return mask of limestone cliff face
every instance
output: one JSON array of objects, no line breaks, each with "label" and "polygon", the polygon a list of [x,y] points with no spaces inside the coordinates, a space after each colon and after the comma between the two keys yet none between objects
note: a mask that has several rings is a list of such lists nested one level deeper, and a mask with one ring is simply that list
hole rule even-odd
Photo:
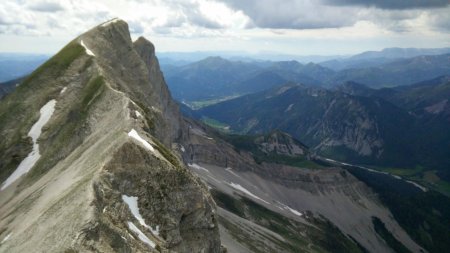
[{"label": "limestone cliff face", "polygon": [[130,37],[127,24],[123,21],[115,19],[92,29],[74,40],[36,71],[13,92],[0,102],[0,133],[2,137],[0,169],[3,183],[12,174],[31,150],[31,139],[26,135],[39,118],[43,117],[42,108],[51,100],[55,106],[37,139],[40,157],[29,171],[7,185],[3,184],[0,193],[0,237],[5,239],[0,245],[0,252],[87,252],[220,252],[221,248],[217,222],[216,207],[204,184],[194,177],[171,150],[172,143],[180,136],[180,125],[178,109],[171,98],[161,74],[152,44],[142,38],[133,43]]}]

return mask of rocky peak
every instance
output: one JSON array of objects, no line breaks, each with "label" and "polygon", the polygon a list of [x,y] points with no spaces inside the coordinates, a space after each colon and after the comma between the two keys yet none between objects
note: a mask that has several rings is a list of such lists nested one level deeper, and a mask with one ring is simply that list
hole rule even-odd
[{"label": "rocky peak", "polygon": [[180,116],[178,107],[173,100],[166,84],[164,78],[163,74],[160,69],[159,62],[156,56],[155,49],[154,45],[144,37],[139,37],[133,44],[135,50],[146,65],[149,75],[150,84],[152,88],[159,96],[153,98],[156,103],[157,108],[162,111],[166,118],[172,120],[171,125],[173,129],[173,134],[178,136],[173,136],[173,138],[179,137],[176,132],[180,129],[178,127],[178,123],[180,120]]},{"label": "rocky peak", "polygon": [[129,31],[128,25],[125,21],[116,18],[95,27],[83,34],[76,39],[84,42],[85,47],[93,52],[97,58],[109,59],[108,55],[115,53],[119,55],[132,49],[132,42],[131,37]]},{"label": "rocky peak", "polygon": [[156,57],[155,52],[155,48],[153,44],[145,38],[141,36],[134,42],[134,46],[139,55],[145,60],[146,58],[148,61],[148,65],[150,65],[152,59],[153,59]]},{"label": "rocky peak", "polygon": [[166,145],[170,146],[173,141],[179,137],[179,126],[180,116],[177,106],[172,99],[159,66],[158,60],[155,54],[155,48],[152,43],[142,37],[133,43],[131,39],[127,23],[119,19],[114,19],[97,26],[75,39],[85,48],[87,54],[91,57],[98,72],[102,76],[107,79],[107,83],[115,90],[126,93],[132,101],[137,102],[138,106],[143,110],[151,110],[154,118],[151,128],[155,136]]},{"label": "rocky peak", "polygon": [[298,155],[304,155],[308,152],[308,148],[302,143],[286,133],[279,131],[273,131],[266,135],[258,136],[260,137],[255,138],[255,144],[257,144],[260,150],[266,153],[275,153],[281,155],[295,156]]},{"label": "rocky peak", "polygon": [[[180,122],[178,109],[170,96],[160,70],[152,44],[144,39],[132,42],[126,22],[115,18],[92,29],[75,39],[33,73],[12,93],[0,101],[0,169],[2,182],[20,168],[19,164],[30,154],[39,153],[36,163],[14,181],[0,190],[0,237],[9,234],[8,239],[1,243],[1,250],[7,252],[73,252],[220,252],[220,244],[215,205],[204,184],[194,177],[171,150],[172,143],[179,135]],[[44,114],[47,119],[38,136],[30,135],[31,130]],[[50,101],[50,113],[44,113]]]}]

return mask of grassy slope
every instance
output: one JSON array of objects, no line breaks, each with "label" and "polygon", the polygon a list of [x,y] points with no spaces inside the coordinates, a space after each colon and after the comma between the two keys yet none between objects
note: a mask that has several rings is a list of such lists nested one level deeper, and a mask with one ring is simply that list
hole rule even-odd
[{"label": "grassy slope", "polygon": [[60,158],[59,154],[69,153],[68,151],[72,150],[82,143],[84,134],[82,133],[86,130],[84,126],[88,116],[88,112],[92,107],[101,97],[105,89],[105,83],[103,77],[100,76],[93,78],[86,84],[78,95],[79,99],[71,107],[71,109],[65,117],[59,118],[52,124],[59,126],[49,139],[51,144],[47,146],[46,152],[42,156],[28,176],[31,179],[36,178],[44,174],[48,169],[52,167],[58,162]]}]

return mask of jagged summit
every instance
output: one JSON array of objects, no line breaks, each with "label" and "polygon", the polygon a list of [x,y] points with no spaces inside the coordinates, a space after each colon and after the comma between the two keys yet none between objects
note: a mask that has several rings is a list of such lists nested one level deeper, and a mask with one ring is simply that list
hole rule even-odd
[{"label": "jagged summit", "polygon": [[[181,252],[220,252],[220,242],[214,203],[205,186],[195,179],[171,150],[174,141],[181,136],[179,112],[168,91],[151,43],[143,39],[132,42],[127,23],[119,19],[114,19],[93,28],[72,41],[53,57],[36,70],[12,93],[0,101],[0,179],[3,183],[16,171],[20,163],[37,152],[39,155],[28,171],[9,181],[0,192],[0,235],[2,239],[0,251],[9,252],[53,252],[57,251],[140,252],[176,251]],[[33,130],[38,122],[44,122],[36,136]]]},{"label": "jagged summit", "polygon": [[[155,52],[155,48],[153,44],[143,37],[139,37],[134,43],[131,39],[127,23],[120,19],[114,19],[97,26],[80,36],[77,40],[84,43],[86,53],[94,57],[94,61],[102,75],[108,78],[108,82],[113,89],[125,92],[130,95],[132,100],[138,100],[144,102],[144,107],[150,108],[155,111],[160,119],[155,122],[162,127],[155,127],[155,133],[164,144],[169,145],[178,135],[179,128],[178,123],[180,117],[177,106],[173,101],[162,74]],[[160,129],[165,129],[161,133]]]}]

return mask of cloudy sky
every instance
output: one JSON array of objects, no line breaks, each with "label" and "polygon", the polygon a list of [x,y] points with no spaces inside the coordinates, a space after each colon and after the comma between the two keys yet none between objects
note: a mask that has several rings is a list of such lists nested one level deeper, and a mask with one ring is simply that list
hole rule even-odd
[{"label": "cloudy sky", "polygon": [[303,55],[328,55],[351,54],[367,50],[377,50],[387,47],[450,47],[450,0],[109,0],[0,0],[0,52],[54,53],[76,36],[95,25],[115,17],[123,19],[128,22],[133,38],[142,35],[153,41],[159,51],[225,51],[274,52]]}]

